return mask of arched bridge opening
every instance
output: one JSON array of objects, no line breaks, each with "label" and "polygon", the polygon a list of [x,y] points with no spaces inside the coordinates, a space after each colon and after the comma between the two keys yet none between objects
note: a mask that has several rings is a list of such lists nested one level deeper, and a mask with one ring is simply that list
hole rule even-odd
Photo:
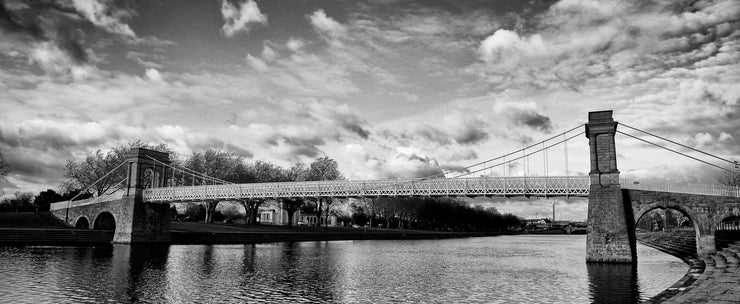
[{"label": "arched bridge opening", "polygon": [[635,228],[636,240],[642,244],[673,255],[686,258],[689,257],[696,257],[697,250],[696,246],[698,233],[698,226],[687,211],[676,208],[662,206],[653,206],[652,208],[643,210],[640,214],[636,214]]},{"label": "arched bridge opening", "polygon": [[715,239],[716,249],[719,251],[738,240],[740,240],[740,215],[731,215],[724,217],[721,221],[717,223],[715,233]]},{"label": "arched bridge opening", "polygon": [[75,228],[80,229],[89,229],[90,227],[90,225],[88,220],[86,217],[82,216],[83,217],[78,218],[75,223]]},{"label": "arched bridge opening", "polygon": [[116,228],[116,222],[114,217],[111,213],[107,212],[103,212],[99,214],[95,220],[93,227],[94,230],[115,230]]}]

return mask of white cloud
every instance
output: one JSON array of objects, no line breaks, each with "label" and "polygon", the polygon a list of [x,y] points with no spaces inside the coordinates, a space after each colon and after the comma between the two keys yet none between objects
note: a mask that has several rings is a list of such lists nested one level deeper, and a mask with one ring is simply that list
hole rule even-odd
[{"label": "white cloud", "polygon": [[48,73],[64,76],[68,76],[75,80],[83,80],[92,76],[98,72],[96,67],[86,64],[76,64],[72,58],[66,53],[59,49],[56,44],[49,42],[41,42],[33,45],[28,54],[30,60],[38,65],[43,70]]},{"label": "white cloud", "polygon": [[224,23],[222,30],[227,37],[232,37],[240,31],[247,32],[252,28],[248,27],[250,23],[267,24],[267,16],[262,13],[254,0],[249,0],[233,5],[227,0],[221,0],[221,12],[223,17]]},{"label": "white cloud", "polygon": [[332,38],[343,37],[347,35],[347,30],[345,26],[328,16],[326,14],[323,9],[319,9],[310,15],[308,17],[311,23],[315,29],[321,33],[325,34]]},{"label": "white cloud", "polygon": [[255,57],[250,54],[247,54],[245,60],[248,65],[253,68],[257,71],[264,72],[268,70],[268,66],[267,65],[264,61],[259,58]]},{"label": "white cloud", "polygon": [[509,62],[515,64],[520,60],[519,56],[522,55],[526,57],[536,57],[548,55],[548,48],[540,35],[536,34],[528,38],[523,39],[515,32],[503,29],[500,29],[482,41],[478,50],[480,55],[481,60],[490,63]]},{"label": "white cloud", "polygon": [[126,13],[106,5],[98,0],[73,0],[72,2],[76,10],[82,14],[87,19],[94,24],[101,27],[110,32],[134,38],[136,36],[132,29],[126,24],[121,21],[119,17],[127,15]]},{"label": "white cloud", "polygon": [[145,73],[145,77],[150,80],[155,82],[159,82],[163,81],[163,80],[158,70],[154,68],[147,68]]},{"label": "white cloud", "polygon": [[294,38],[290,38],[286,44],[287,47],[294,52],[298,52],[299,50],[305,46],[305,42],[303,40]]}]

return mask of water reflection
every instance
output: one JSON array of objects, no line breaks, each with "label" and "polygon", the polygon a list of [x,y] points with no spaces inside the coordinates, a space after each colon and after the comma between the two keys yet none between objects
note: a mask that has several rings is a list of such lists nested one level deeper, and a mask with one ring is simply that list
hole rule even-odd
[{"label": "water reflection", "polygon": [[318,302],[361,303],[388,302],[549,303],[636,303],[662,291],[680,278],[687,269],[681,262],[646,247],[641,247],[639,269],[626,265],[586,264],[583,236],[508,236],[504,237],[446,240],[306,242],[247,245],[179,246],[124,245],[90,248],[56,247],[32,248],[0,248],[0,303],[100,303],[104,302],[193,303],[313,303]]},{"label": "water reflection", "polygon": [[169,246],[165,245],[151,245],[147,244],[125,245],[116,244],[112,246],[111,285],[113,289],[113,300],[124,300],[128,302],[138,302],[143,299],[156,302],[166,302],[167,283],[165,279],[169,252]]},{"label": "water reflection", "polygon": [[638,281],[637,264],[613,264],[589,263],[587,266],[589,285],[589,290],[591,297],[592,303],[638,303],[641,301]]}]

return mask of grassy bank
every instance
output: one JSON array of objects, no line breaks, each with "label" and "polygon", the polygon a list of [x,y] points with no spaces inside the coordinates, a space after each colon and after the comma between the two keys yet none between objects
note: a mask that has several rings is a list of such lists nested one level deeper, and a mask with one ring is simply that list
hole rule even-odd
[{"label": "grassy bank", "polygon": [[[256,225],[245,227],[243,225],[195,222],[171,222],[171,234],[172,244],[230,244],[305,241],[356,240],[369,240],[438,239],[502,235],[507,233],[485,232],[450,232],[369,228],[323,227],[294,227],[263,225]],[[0,246],[68,245],[73,246],[82,246],[111,243],[114,231],[88,230],[74,229],[47,213],[5,213],[0,215]]]}]

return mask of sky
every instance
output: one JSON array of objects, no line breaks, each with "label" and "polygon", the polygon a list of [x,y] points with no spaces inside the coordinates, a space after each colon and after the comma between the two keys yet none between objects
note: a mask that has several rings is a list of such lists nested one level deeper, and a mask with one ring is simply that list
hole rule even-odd
[{"label": "sky", "polygon": [[[584,0],[538,1],[286,1],[204,1],[4,0],[0,6],[0,152],[11,167],[5,190],[39,191],[59,186],[67,160],[82,160],[88,152],[140,140],[154,144],[165,143],[182,157],[211,148],[236,153],[250,161],[265,160],[284,166],[328,156],[338,161],[340,169],[348,179],[374,179],[420,177],[463,167],[525,147],[585,123],[589,111],[612,110],[617,121],[729,159],[738,159],[740,131],[740,2],[731,0],[697,1],[606,1]],[[623,177],[680,182],[715,182],[716,169],[623,136],[617,138],[618,165]],[[528,159],[475,173],[479,175],[584,175],[589,172],[587,139],[582,135]],[[549,215],[553,201],[564,218],[585,219],[586,201],[554,198],[545,200],[493,199],[476,201],[527,217]]]}]

